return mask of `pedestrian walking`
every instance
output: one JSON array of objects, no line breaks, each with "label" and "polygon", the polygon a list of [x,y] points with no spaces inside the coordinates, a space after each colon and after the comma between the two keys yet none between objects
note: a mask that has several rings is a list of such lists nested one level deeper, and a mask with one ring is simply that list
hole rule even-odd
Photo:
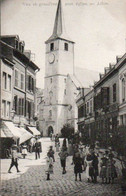
[{"label": "pedestrian walking", "polygon": [[56,152],[59,152],[60,142],[60,141],[56,143]]},{"label": "pedestrian walking", "polygon": [[46,168],[47,179],[45,180],[50,180],[50,174],[53,174],[53,159],[49,151],[47,154],[46,164],[47,170]]},{"label": "pedestrian walking", "polygon": [[55,155],[54,157],[55,151],[53,150],[53,146],[50,146],[49,152],[51,157],[53,158],[53,162],[55,162]]},{"label": "pedestrian walking", "polygon": [[27,145],[25,144],[23,145],[22,146],[22,155],[24,159],[25,159],[25,158],[27,155]]},{"label": "pedestrian walking", "polygon": [[77,177],[79,173],[79,180],[81,181],[82,165],[82,159],[79,152],[78,152],[76,153],[75,153],[73,157],[74,171],[75,177],[75,181],[77,181]]},{"label": "pedestrian walking", "polygon": [[68,155],[68,151],[67,153],[66,148],[62,147],[62,148],[59,154],[58,154],[60,158],[61,167],[63,168],[62,174],[65,174],[66,172],[66,159]]},{"label": "pedestrian walking", "polygon": [[67,142],[66,138],[64,138],[62,146],[64,148],[67,150]]},{"label": "pedestrian walking", "polygon": [[18,147],[15,145],[13,145],[11,151],[11,163],[9,168],[8,173],[11,173],[11,170],[13,166],[15,166],[18,173],[19,172],[20,172],[18,168],[18,159],[19,157],[17,151]]},{"label": "pedestrian walking", "polygon": [[72,139],[69,139],[68,146],[68,152],[69,156],[73,155],[73,150]]},{"label": "pedestrian walking", "polygon": [[98,160],[98,156],[94,153],[96,152],[92,152],[92,160],[93,174],[93,182],[96,183],[97,183],[97,176],[99,175],[98,166],[99,161]]},{"label": "pedestrian walking", "polygon": [[93,161],[90,151],[89,151],[85,158],[86,166],[86,176],[89,183],[92,179],[92,183],[93,181],[93,170],[92,161]]},{"label": "pedestrian walking", "polygon": [[56,148],[56,144],[59,143],[59,139],[58,134],[56,134],[55,139],[55,146]]},{"label": "pedestrian walking", "polygon": [[35,158],[37,161],[37,158],[40,158],[40,154],[41,144],[36,138],[36,141],[34,145],[35,153]]},{"label": "pedestrian walking", "polygon": [[111,154],[109,154],[109,158],[107,162],[107,166],[106,173],[107,183],[109,184],[110,183],[114,183],[114,179],[117,178],[117,174],[115,166],[116,161],[113,159],[113,155]]}]

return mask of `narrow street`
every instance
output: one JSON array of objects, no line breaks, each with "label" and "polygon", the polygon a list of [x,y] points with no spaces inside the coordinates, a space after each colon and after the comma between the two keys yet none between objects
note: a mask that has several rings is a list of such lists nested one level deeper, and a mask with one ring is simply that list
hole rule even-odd
[{"label": "narrow street", "polygon": [[[115,196],[122,195],[121,192],[120,185],[118,184],[118,180],[113,184],[105,185],[107,184],[101,184],[101,179],[98,179],[98,183],[96,184],[88,183],[84,172],[82,175],[82,182],[78,181],[75,182],[73,170],[73,166],[74,167],[71,163],[72,157],[68,157],[67,160],[67,173],[64,175],[62,175],[62,170],[60,164],[60,162],[57,151],[55,155],[56,162],[54,164],[54,173],[55,174],[51,175],[51,181],[46,181],[45,169],[46,157],[46,153],[50,145],[54,146],[54,142],[51,142],[49,138],[41,138],[43,152],[41,154],[41,158],[37,160],[35,160],[35,155],[34,153],[30,154],[25,158],[27,159],[20,159],[19,162],[19,168],[21,172],[17,174],[15,168],[12,168],[12,173],[10,174],[7,173],[11,159],[3,159],[1,162],[1,166],[2,172],[1,177],[2,181],[1,188],[1,196],[61,196],[65,195],[90,196],[102,195],[103,196],[110,196],[108,195]],[[54,149],[55,151],[55,146]]]}]

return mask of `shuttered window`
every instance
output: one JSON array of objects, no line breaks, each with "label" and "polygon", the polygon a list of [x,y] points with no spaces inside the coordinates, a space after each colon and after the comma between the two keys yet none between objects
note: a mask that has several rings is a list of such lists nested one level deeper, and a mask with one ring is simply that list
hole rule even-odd
[{"label": "shuttered window", "polygon": [[19,71],[15,70],[15,86],[18,87],[18,72]]},{"label": "shuttered window", "polygon": [[113,86],[113,102],[116,102],[116,82]]}]

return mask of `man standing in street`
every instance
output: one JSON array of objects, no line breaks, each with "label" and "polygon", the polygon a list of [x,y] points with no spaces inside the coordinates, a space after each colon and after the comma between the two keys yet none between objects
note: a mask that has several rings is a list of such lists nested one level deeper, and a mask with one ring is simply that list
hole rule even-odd
[{"label": "man standing in street", "polygon": [[37,161],[37,158],[40,158],[40,154],[41,144],[36,138],[35,146],[34,144],[35,152],[35,158]]},{"label": "man standing in street", "polygon": [[15,166],[18,173],[19,172],[20,172],[18,168],[18,157],[19,159],[17,151],[18,147],[15,145],[13,145],[11,151],[11,163],[9,168],[8,173],[11,173],[11,170],[13,166]]}]

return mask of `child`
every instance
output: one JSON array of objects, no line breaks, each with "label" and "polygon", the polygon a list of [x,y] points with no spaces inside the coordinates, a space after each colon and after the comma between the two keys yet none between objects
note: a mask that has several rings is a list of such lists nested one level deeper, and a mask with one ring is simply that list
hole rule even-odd
[{"label": "child", "polygon": [[62,174],[65,174],[66,172],[66,168],[65,170],[66,166],[66,159],[68,155],[67,150],[66,152],[66,148],[62,147],[62,148],[59,154],[60,158],[61,166],[63,169]]},{"label": "child", "polygon": [[[106,173],[107,165],[108,158],[104,155],[103,156],[101,159],[101,164],[100,165],[101,167],[100,176],[102,179],[102,183],[107,183]],[[106,182],[105,180],[106,178]]]},{"label": "child", "polygon": [[25,143],[22,147],[22,155],[24,159],[25,159],[25,158],[27,154],[27,145]]},{"label": "child", "polygon": [[59,152],[60,142],[56,142],[56,152]]},{"label": "child", "polygon": [[81,181],[82,165],[82,158],[80,157],[80,153],[78,152],[76,153],[75,153],[73,157],[74,169],[75,177],[75,181],[77,181],[77,175],[79,172],[79,180]]},{"label": "child", "polygon": [[111,183],[114,183],[114,179],[117,178],[117,174],[115,166],[115,162],[117,162],[113,159],[113,155],[111,154],[109,154],[109,158],[107,162],[107,166],[106,173],[107,181],[108,185],[111,181]]},{"label": "child", "polygon": [[51,157],[53,158],[53,162],[55,162],[55,158],[54,155],[55,153],[53,149],[53,146],[50,146],[49,152]]},{"label": "child", "polygon": [[53,174],[53,158],[51,156],[50,152],[47,153],[47,158],[46,162],[47,168],[46,172],[47,176],[47,180],[50,180],[50,174]]},{"label": "child", "polygon": [[8,171],[8,173],[11,173],[11,169],[14,165],[16,168],[18,173],[19,172],[20,172],[18,168],[18,160],[17,147],[18,146],[14,145],[12,146],[11,155],[11,163],[10,167]]}]

